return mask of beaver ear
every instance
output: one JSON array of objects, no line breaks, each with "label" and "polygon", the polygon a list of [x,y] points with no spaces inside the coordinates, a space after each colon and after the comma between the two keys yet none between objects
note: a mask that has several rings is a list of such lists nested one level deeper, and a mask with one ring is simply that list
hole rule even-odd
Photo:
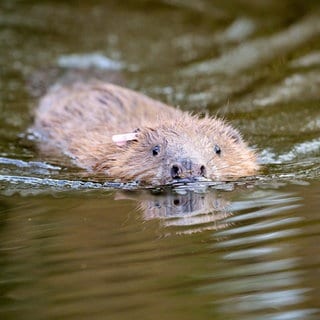
[{"label": "beaver ear", "polygon": [[134,132],[130,133],[120,134],[114,135],[112,136],[112,140],[115,144],[119,146],[123,146],[127,144],[129,142],[135,140],[137,140],[138,133],[137,132]]},{"label": "beaver ear", "polygon": [[231,137],[235,142],[239,144],[239,143],[243,142],[243,140],[240,134],[241,133],[235,132],[231,135]]},{"label": "beaver ear", "polygon": [[243,142],[242,136],[241,135],[238,131],[238,130],[235,129],[231,127],[230,126],[229,133],[230,138],[234,140],[234,142],[239,144]]}]

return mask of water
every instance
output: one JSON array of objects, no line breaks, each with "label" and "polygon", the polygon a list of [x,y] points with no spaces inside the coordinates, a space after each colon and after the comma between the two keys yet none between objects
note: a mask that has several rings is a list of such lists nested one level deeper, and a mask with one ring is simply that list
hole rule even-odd
[{"label": "water", "polygon": [[[0,195],[0,319],[264,319],[318,319],[320,315],[319,241],[320,235],[319,197],[320,183],[320,9],[317,1],[232,1],[145,1],[94,1],[86,2],[22,1],[2,0],[0,6]],[[54,83],[92,77],[119,83],[186,110],[222,115],[242,131],[246,139],[259,150],[263,170],[256,177],[235,182],[181,186],[160,190],[136,190],[135,185],[107,184],[95,181],[77,169],[66,165],[59,159],[44,161],[28,137],[27,129],[32,122],[32,113],[40,96]]]}]

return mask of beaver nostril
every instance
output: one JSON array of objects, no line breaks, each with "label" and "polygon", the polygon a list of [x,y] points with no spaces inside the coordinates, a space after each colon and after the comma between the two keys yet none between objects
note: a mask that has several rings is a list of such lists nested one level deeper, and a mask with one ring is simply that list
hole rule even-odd
[{"label": "beaver nostril", "polygon": [[200,176],[205,177],[206,175],[206,169],[204,165],[203,164],[200,168]]},{"label": "beaver nostril", "polygon": [[180,165],[172,165],[171,170],[171,177],[174,179],[180,178],[181,173],[182,171],[180,167],[178,166]]}]

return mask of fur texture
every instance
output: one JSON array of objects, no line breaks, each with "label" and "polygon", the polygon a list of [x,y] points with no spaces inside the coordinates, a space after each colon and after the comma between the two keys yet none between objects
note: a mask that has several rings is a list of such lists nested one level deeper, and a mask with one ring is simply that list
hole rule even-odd
[{"label": "fur texture", "polygon": [[[179,110],[154,100],[136,92],[106,83],[76,84],[70,87],[58,87],[52,90],[41,100],[40,105],[36,112],[34,125],[32,129],[40,138],[40,148],[45,151],[50,149],[70,156],[76,165],[96,173],[102,173],[109,179],[119,179],[123,181],[138,181],[152,185],[168,184],[176,179],[190,179],[202,177],[212,180],[224,180],[244,176],[253,175],[258,169],[255,152],[248,147],[237,130],[233,128],[222,120],[207,116],[203,118]],[[136,132],[136,138],[131,141],[127,141],[122,145],[118,145],[111,140],[114,134]]]}]

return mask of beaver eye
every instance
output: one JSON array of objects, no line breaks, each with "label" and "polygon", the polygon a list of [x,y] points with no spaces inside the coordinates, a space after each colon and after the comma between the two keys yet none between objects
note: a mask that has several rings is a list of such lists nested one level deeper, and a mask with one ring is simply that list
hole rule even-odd
[{"label": "beaver eye", "polygon": [[218,155],[222,154],[221,153],[221,148],[217,145],[215,145],[214,148],[214,152]]},{"label": "beaver eye", "polygon": [[160,147],[161,146],[157,145],[152,148],[152,152],[153,156],[157,156],[160,152]]}]

